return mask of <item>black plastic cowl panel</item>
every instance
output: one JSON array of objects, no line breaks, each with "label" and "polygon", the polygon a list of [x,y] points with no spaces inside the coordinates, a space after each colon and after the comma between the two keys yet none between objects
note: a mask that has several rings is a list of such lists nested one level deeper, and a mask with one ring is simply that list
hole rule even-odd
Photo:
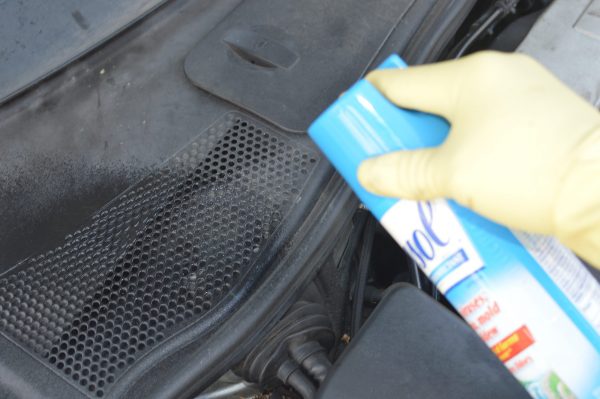
[{"label": "black plastic cowl panel", "polygon": [[394,35],[394,51],[404,48],[425,17],[439,1],[433,0],[381,0],[377,1],[331,0],[305,0],[301,2],[274,0],[249,0],[244,2],[226,19],[196,45],[185,60],[185,70],[188,77],[195,85],[252,112],[289,131],[304,132],[310,123],[343,91],[366,71],[388,38]]}]

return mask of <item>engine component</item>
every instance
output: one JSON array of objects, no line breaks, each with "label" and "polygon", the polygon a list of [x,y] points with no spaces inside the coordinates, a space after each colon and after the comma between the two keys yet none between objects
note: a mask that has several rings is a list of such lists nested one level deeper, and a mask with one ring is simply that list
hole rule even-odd
[{"label": "engine component", "polygon": [[335,334],[332,328],[329,316],[322,304],[303,299],[295,304],[260,345],[250,352],[240,367],[239,373],[243,375],[245,380],[256,383],[263,387],[271,387],[277,385],[276,379],[293,388],[305,399],[314,397],[317,385],[324,381],[331,366],[327,353],[332,348],[335,341]]},{"label": "engine component", "polygon": [[520,399],[530,398],[526,392],[478,337],[465,323],[415,287],[402,283],[390,287],[384,297],[346,350],[334,365],[316,397],[322,399],[394,398],[405,397],[425,399],[436,399],[442,397],[448,399],[478,398],[499,399],[507,398]]},{"label": "engine component", "polygon": [[247,398],[256,398],[261,394],[261,390],[254,384],[249,383],[245,381],[240,377],[230,371],[226,372],[220,379],[216,381],[208,388],[203,392],[195,397],[194,399],[224,399],[234,397],[238,399]]},{"label": "engine component", "polygon": [[486,33],[493,32],[495,25],[508,15],[515,13],[518,0],[498,0],[474,22],[466,36],[456,44],[449,54],[449,58],[458,58],[464,55],[470,48],[476,40],[485,35]]},{"label": "engine component", "polygon": [[[375,219],[371,215],[367,215],[366,225],[363,232],[359,258],[356,269],[356,280],[354,286],[354,292],[352,296],[352,313],[350,333],[352,337],[359,329],[363,320],[363,309],[365,293],[373,245],[375,230],[377,223]],[[365,209],[360,211],[367,212]]]}]

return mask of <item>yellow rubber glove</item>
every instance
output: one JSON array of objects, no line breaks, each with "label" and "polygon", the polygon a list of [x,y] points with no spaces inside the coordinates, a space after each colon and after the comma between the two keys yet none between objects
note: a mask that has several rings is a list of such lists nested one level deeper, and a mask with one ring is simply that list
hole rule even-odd
[{"label": "yellow rubber glove", "polygon": [[366,78],[390,100],[401,107],[442,115],[451,123],[451,131],[445,142],[437,148],[392,153],[363,162],[358,172],[358,178],[365,188],[381,195],[419,200],[426,200],[441,197],[451,198],[492,220],[515,229],[556,236],[567,246],[596,267],[600,268],[600,113],[559,81],[550,72],[526,55],[482,52],[461,59],[400,70],[384,70],[371,72]]}]

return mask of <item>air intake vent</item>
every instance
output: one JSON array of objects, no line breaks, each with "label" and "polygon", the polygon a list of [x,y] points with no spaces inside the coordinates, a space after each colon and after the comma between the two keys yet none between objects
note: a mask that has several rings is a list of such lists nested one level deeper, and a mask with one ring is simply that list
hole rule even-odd
[{"label": "air intake vent", "polygon": [[90,224],[67,238],[63,246],[44,254],[24,261],[0,277],[0,331],[92,396],[102,397],[113,382],[146,352],[189,325],[202,322],[207,313],[223,311],[232,299],[260,276],[265,265],[258,261],[261,253],[293,204],[317,161],[317,154],[241,114],[233,113],[225,116],[155,172],[117,198],[94,216]]}]

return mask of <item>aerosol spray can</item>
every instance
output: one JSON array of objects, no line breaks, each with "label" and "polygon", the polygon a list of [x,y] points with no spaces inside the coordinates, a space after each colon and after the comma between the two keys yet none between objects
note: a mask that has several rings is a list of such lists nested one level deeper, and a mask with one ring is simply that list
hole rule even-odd
[{"label": "aerosol spray can", "polygon": [[[373,195],[360,186],[356,176],[358,166],[364,159],[394,151],[436,146],[443,142],[450,129],[446,120],[433,115],[400,109],[388,101],[367,80],[361,80],[348,90],[309,127],[309,134],[367,207],[396,241],[408,253],[448,300],[535,399],[563,398],[600,399],[600,286],[577,257],[551,237],[530,234],[512,230],[488,220],[450,200],[443,199],[427,202],[400,200]],[[407,65],[397,55],[392,55],[379,68],[403,68]]]}]

